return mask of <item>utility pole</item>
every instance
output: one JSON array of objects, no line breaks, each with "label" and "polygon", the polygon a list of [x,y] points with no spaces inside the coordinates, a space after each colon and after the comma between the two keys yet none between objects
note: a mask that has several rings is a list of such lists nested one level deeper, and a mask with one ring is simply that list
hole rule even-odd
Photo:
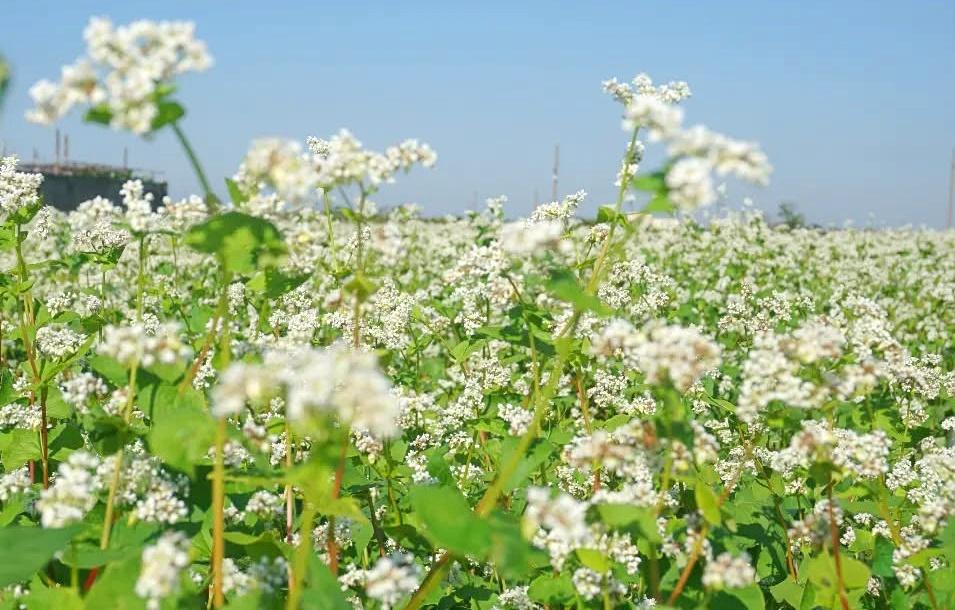
[{"label": "utility pole", "polygon": [[950,169],[950,177],[948,197],[948,205],[947,226],[948,230],[953,228],[953,214],[955,214],[955,148],[953,148],[952,159]]},{"label": "utility pole", "polygon": [[552,179],[552,201],[558,201],[558,187],[559,165],[559,144],[556,144],[554,151],[554,161]]}]

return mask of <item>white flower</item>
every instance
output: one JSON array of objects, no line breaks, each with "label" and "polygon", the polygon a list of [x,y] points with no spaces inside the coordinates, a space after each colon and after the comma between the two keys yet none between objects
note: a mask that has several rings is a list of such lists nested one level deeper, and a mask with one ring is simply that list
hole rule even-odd
[{"label": "white flower", "polygon": [[734,557],[728,553],[724,552],[714,559],[707,562],[702,578],[702,582],[705,587],[714,589],[731,588],[741,588],[753,584],[756,580],[755,571],[751,565],[748,556],[744,554],[738,557]]},{"label": "white flower", "polygon": [[155,543],[145,548],[142,554],[142,567],[135,586],[135,591],[138,596],[147,600],[147,607],[151,610],[158,609],[163,599],[178,593],[181,573],[189,564],[189,541],[183,533],[176,531],[164,533]]},{"label": "white flower", "polygon": [[390,556],[379,558],[371,570],[368,570],[365,576],[365,592],[369,597],[378,601],[383,609],[387,610],[393,607],[406,595],[417,589],[419,581],[419,570],[417,565],[413,563],[412,556],[405,554],[397,553]]},{"label": "white flower", "polygon": [[679,208],[686,211],[711,204],[717,199],[711,176],[712,167],[707,161],[694,157],[685,157],[675,162],[666,174],[665,181],[667,187],[669,199]]},{"label": "white flower", "polygon": [[59,83],[42,80],[29,90],[36,106],[25,115],[29,121],[45,124],[56,122],[77,105],[101,106],[109,112],[109,124],[115,129],[127,129],[137,134],[145,134],[152,130],[153,120],[158,116],[157,93],[170,86],[177,75],[187,72],[206,70],[212,63],[204,43],[194,39],[194,24],[187,22],[157,22],[141,20],[117,28],[107,19],[93,17],[84,32],[88,56],[62,69],[62,77]]},{"label": "white flower", "polygon": [[501,249],[508,254],[519,257],[531,255],[547,249],[551,249],[560,246],[564,229],[561,222],[550,220],[537,222],[519,221],[506,224],[501,228],[500,243]]},{"label": "white flower", "polygon": [[36,347],[44,357],[55,359],[62,359],[75,353],[86,338],[84,335],[77,333],[66,327],[60,326],[44,326],[36,330]]},{"label": "white flower", "polygon": [[82,520],[87,513],[96,505],[97,494],[103,487],[102,481],[97,472],[101,462],[99,458],[93,454],[79,450],[72,453],[66,461],[60,464],[53,485],[43,491],[37,503],[43,527],[59,528]]},{"label": "white flower", "polygon": [[636,95],[628,105],[625,114],[623,125],[625,130],[630,131],[638,127],[647,129],[651,141],[656,141],[669,139],[679,132],[683,118],[683,111],[679,108],[671,105],[652,95]]},{"label": "white flower", "polygon": [[37,204],[39,200],[38,190],[43,179],[43,175],[36,173],[25,173],[16,171],[18,160],[16,156],[7,156],[0,159],[0,210],[6,214],[12,214],[23,208],[32,206]]}]

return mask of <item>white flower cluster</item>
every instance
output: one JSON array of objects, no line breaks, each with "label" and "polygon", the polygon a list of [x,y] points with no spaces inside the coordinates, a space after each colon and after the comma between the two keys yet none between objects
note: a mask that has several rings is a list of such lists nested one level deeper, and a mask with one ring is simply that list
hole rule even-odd
[{"label": "white flower cluster", "polygon": [[62,359],[75,353],[87,337],[64,326],[51,325],[37,329],[35,338],[37,348],[43,356],[53,359]]},{"label": "white flower cluster", "polygon": [[684,393],[705,373],[715,370],[720,364],[721,351],[718,345],[704,336],[696,329],[654,322],[638,330],[624,320],[614,320],[594,339],[593,350],[598,355],[620,357],[643,372],[650,384],[661,384],[668,381]]},{"label": "white flower cluster", "polygon": [[0,158],[0,210],[7,215],[12,214],[23,208],[34,206],[39,200],[38,190],[43,179],[42,174],[20,172],[16,171],[18,160],[16,156],[7,156]]},{"label": "white flower cluster", "polygon": [[26,466],[4,473],[0,477],[0,502],[8,502],[13,496],[26,493],[30,490],[32,483],[28,466]]},{"label": "white flower cluster", "polygon": [[380,557],[373,567],[365,573],[365,593],[371,598],[379,602],[383,610],[390,610],[406,595],[412,592],[418,587],[421,572],[409,554],[397,553],[386,557]]},{"label": "white flower cluster", "polygon": [[425,167],[432,167],[437,160],[437,154],[426,144],[410,139],[388,148],[382,153],[365,150],[359,141],[348,130],[343,130],[326,141],[311,137],[307,141],[317,173],[317,184],[323,188],[328,189],[338,186],[362,184],[369,188],[384,182],[391,182],[395,173],[399,171],[409,171],[414,165],[419,164]]},{"label": "white flower cluster", "polygon": [[314,194],[319,178],[311,155],[304,154],[298,142],[276,138],[266,138],[253,141],[233,179],[243,192],[256,195],[266,187],[273,189],[278,196],[287,202],[299,202]]},{"label": "white flower cluster", "polygon": [[655,87],[649,77],[643,74],[636,76],[631,85],[612,79],[604,83],[605,90],[626,107],[623,128],[629,132],[639,129],[646,129],[651,141],[667,142],[669,154],[675,159],[666,172],[665,183],[670,201],[682,210],[690,210],[713,203],[717,198],[717,191],[713,184],[712,173],[722,176],[730,174],[756,184],[766,184],[772,171],[766,156],[755,143],[736,140],[709,130],[701,125],[683,129],[683,111],[674,105],[690,95],[688,86],[682,82]]},{"label": "white flower cluster", "polygon": [[746,554],[735,557],[725,552],[707,562],[702,577],[702,582],[705,587],[713,589],[732,588],[743,588],[756,582],[756,573],[750,562],[749,558]]},{"label": "white flower cluster", "polygon": [[189,565],[189,541],[182,532],[168,530],[155,543],[146,547],[142,554],[142,567],[135,585],[135,591],[138,596],[146,600],[148,610],[158,610],[164,598],[174,595],[179,589],[181,572]]},{"label": "white flower cluster", "polygon": [[93,454],[80,450],[72,453],[66,461],[60,464],[53,484],[42,492],[37,504],[43,527],[59,528],[82,520],[85,516],[96,504],[98,492],[103,488],[103,482],[97,471],[101,463],[100,458]]},{"label": "white flower cluster", "polygon": [[190,71],[204,71],[213,62],[204,43],[194,38],[194,24],[187,22],[157,22],[141,20],[116,28],[108,18],[92,18],[84,32],[88,56],[62,68],[61,82],[39,81],[29,91],[36,106],[25,115],[32,122],[50,124],[59,120],[75,106],[83,104],[108,111],[110,125],[117,129],[126,129],[141,135],[150,132],[159,113],[158,98],[169,91],[176,76]]},{"label": "white flower cluster", "polygon": [[213,390],[213,413],[220,418],[239,414],[248,403],[260,403],[284,391],[289,420],[302,421],[314,415],[333,413],[356,429],[365,430],[379,438],[393,436],[397,431],[396,421],[400,410],[399,401],[388,380],[379,370],[375,356],[369,353],[357,352],[340,347],[321,349],[305,349],[293,352],[268,352],[261,364],[238,362],[231,365],[223,374],[219,385]]},{"label": "white flower cluster", "polygon": [[157,364],[172,364],[191,355],[191,350],[180,338],[178,325],[174,323],[161,324],[154,332],[149,332],[143,323],[134,323],[129,325],[119,326],[113,325],[105,327],[103,339],[98,348],[99,353],[109,356],[127,367],[137,363],[141,366],[147,367]]}]

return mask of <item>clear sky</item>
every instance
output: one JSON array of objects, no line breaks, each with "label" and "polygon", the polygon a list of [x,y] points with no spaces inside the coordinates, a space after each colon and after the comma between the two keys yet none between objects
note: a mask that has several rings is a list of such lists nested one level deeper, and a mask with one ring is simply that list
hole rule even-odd
[{"label": "clear sky", "polygon": [[[0,7],[0,51],[12,62],[15,80],[0,118],[0,142],[29,160],[35,146],[46,160],[53,156],[53,130],[25,123],[29,86],[40,77],[59,78],[59,66],[83,53],[82,30],[90,15],[107,15],[119,24],[139,17],[193,19],[217,62],[210,72],[185,77],[179,98],[190,112],[184,124],[217,184],[233,173],[251,138],[326,136],[346,126],[370,147],[381,147],[409,136],[429,142],[440,153],[437,167],[404,177],[377,196],[380,204],[415,201],[434,214],[463,211],[477,198],[507,194],[511,216],[529,211],[535,194],[549,198],[553,144],[561,144],[560,191],[588,190],[590,210],[613,198],[611,183],[625,142],[616,105],[600,91],[600,81],[613,75],[625,81],[642,70],[658,81],[686,79],[696,95],[686,103],[687,123],[700,123],[733,136],[761,142],[776,169],[771,186],[752,192],[758,206],[773,212],[781,201],[792,201],[811,220],[825,223],[944,224],[949,165],[955,140],[955,1],[839,1],[479,2],[344,2],[176,0],[107,2],[35,0],[5,0]],[[129,146],[131,165],[164,171],[175,196],[196,190],[195,182],[170,133],[149,142],[79,122],[76,116],[64,122],[74,159],[121,164],[123,147]],[[751,192],[730,186],[730,197]]]}]

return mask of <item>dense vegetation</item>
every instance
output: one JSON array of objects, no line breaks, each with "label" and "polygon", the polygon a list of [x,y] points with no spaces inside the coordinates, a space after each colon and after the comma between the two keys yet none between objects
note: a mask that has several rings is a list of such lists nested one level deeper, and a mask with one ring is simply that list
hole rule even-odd
[{"label": "dense vegetation", "polygon": [[[955,522],[955,373],[955,233],[923,231],[830,231],[766,224],[758,213],[722,214],[695,222],[690,212],[725,196],[715,182],[725,175],[763,184],[772,170],[758,146],[684,124],[679,102],[691,94],[686,83],[653,84],[647,76],[603,85],[622,108],[628,144],[617,175],[618,197],[590,221],[576,218],[584,192],[539,207],[526,219],[507,222],[503,197],[459,219],[430,222],[411,205],[379,214],[373,197],[399,174],[436,162],[432,149],[412,139],[379,153],[366,150],[348,131],[299,145],[276,140],[256,141],[220,199],[203,172],[180,125],[185,110],[175,99],[175,76],[212,63],[189,24],[139,22],[121,27],[93,19],[86,33],[89,56],[64,69],[62,82],[35,85],[33,120],[52,123],[75,106],[86,107],[86,119],[143,135],[173,129],[194,165],[206,193],[179,201],[153,202],[136,180],[126,183],[121,202],[95,198],[65,216],[42,203],[36,192],[42,177],[17,171],[15,158],[4,159],[0,173],[2,290],[0,360],[0,603],[11,608],[462,608],[516,610],[572,608],[933,608],[955,607]],[[669,159],[657,173],[641,170],[644,141],[662,146]]]}]

